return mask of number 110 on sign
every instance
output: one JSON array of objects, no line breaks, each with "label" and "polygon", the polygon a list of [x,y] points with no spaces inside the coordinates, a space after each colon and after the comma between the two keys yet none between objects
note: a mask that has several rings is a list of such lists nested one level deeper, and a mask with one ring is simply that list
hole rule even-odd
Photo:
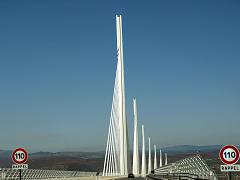
[{"label": "number 110 on sign", "polygon": [[22,164],[26,162],[28,158],[28,154],[26,150],[22,148],[19,148],[15,149],[12,153],[12,159],[14,163],[18,164]]},{"label": "number 110 on sign", "polygon": [[237,162],[239,159],[239,151],[237,147],[233,145],[228,145],[224,146],[221,150],[220,149],[219,156],[223,163],[228,164],[233,164],[237,163]]},{"label": "number 110 on sign", "polygon": [[15,159],[19,160],[23,160],[25,158],[25,154],[23,152],[19,152],[15,154]]},{"label": "number 110 on sign", "polygon": [[236,154],[234,150],[233,152],[231,148],[230,152],[229,150],[227,151],[225,150],[224,154],[224,158],[227,159],[229,160],[227,161],[232,161],[236,156]]}]

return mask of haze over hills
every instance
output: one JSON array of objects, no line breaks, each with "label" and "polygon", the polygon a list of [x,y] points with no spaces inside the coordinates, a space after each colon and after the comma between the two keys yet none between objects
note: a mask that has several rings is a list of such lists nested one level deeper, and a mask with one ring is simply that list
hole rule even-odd
[{"label": "haze over hills", "polygon": [[[83,171],[100,171],[102,168],[104,153],[94,152],[95,153],[89,152],[55,152],[57,153],[49,152],[38,152],[34,153],[30,153],[29,156],[27,163],[28,163],[30,169],[47,169],[52,170],[50,169],[59,170]],[[11,157],[11,151],[5,150],[7,151],[1,150],[0,151],[0,167],[10,168],[13,163]]]},{"label": "haze over hills", "polygon": [[[27,163],[29,164],[29,168],[34,169],[50,169],[60,170],[83,171],[91,171],[93,172],[102,171],[104,161],[105,151],[100,151],[98,152],[37,152],[29,154],[29,158]],[[222,146],[220,145],[201,146],[187,145],[181,145],[175,146],[162,148],[163,153],[167,152],[169,157],[168,160],[170,162],[174,162],[181,159],[188,157],[194,154],[200,154],[204,158],[207,163],[214,171],[219,172],[219,166],[221,162],[218,157],[218,154]],[[12,151],[6,150],[0,150],[0,167],[11,167],[12,163],[11,156]]]},{"label": "haze over hills", "polygon": [[[99,152],[40,152],[30,153],[28,162],[29,168],[36,169],[51,169],[68,170],[91,171],[101,171],[102,169],[105,154],[104,150]],[[175,146],[162,148],[162,152],[167,152],[172,158],[173,161],[183,158],[185,154],[204,153],[210,153],[217,154],[221,147],[221,145],[203,146],[182,145],[180,146]],[[11,167],[12,163],[11,156],[11,151],[7,150],[0,150],[0,167]],[[178,154],[177,157],[174,155]],[[171,157],[169,160],[171,161]]]},{"label": "haze over hills", "polygon": [[98,158],[102,158],[102,157],[104,153],[102,152],[54,152],[56,153],[50,152],[35,152],[37,153],[32,153],[29,155],[33,158],[44,157],[64,157],[62,156],[69,157],[77,157],[85,159],[91,159]]},{"label": "haze over hills", "polygon": [[177,145],[179,146],[175,146],[162,148],[161,147],[162,151],[168,152],[169,154],[173,154],[177,153],[177,154],[181,153],[185,153],[190,152],[188,153],[201,152],[206,152],[219,151],[221,149],[222,145],[215,145],[203,146],[187,145]]},{"label": "haze over hills", "polygon": [[[59,157],[63,156],[74,157],[78,156],[79,157],[87,159],[96,158],[101,158],[104,156],[105,152],[106,151],[88,152],[44,152],[40,151],[38,152],[31,153],[30,152],[29,157],[33,158],[42,157]],[[171,154],[176,154],[174,153],[180,154],[178,153],[183,153],[190,152],[188,153],[201,152],[205,152],[218,150],[219,151],[221,149],[222,145],[213,145],[205,146],[187,145],[176,145],[178,146],[173,146],[161,148],[162,151],[167,152]],[[11,156],[12,151],[10,150],[0,150],[0,158],[3,157],[7,157]],[[238,147],[240,146],[238,145],[237,145]]]},{"label": "haze over hills", "polygon": [[[48,157],[76,157],[86,159],[103,158],[105,154],[105,151],[89,152],[46,152],[40,151],[38,152],[30,153],[29,156],[29,158],[33,158]],[[201,152],[205,152],[220,151],[222,145],[212,145],[206,146],[186,145],[176,145],[178,146],[173,146],[161,148],[162,151],[171,154],[191,153]],[[11,157],[11,155],[12,151],[8,150],[0,150],[0,158],[6,158]],[[236,146],[240,147],[239,145]]]}]

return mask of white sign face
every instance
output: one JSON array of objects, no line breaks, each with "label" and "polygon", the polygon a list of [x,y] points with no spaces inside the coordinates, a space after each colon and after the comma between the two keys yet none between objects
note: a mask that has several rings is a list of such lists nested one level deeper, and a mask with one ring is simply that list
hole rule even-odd
[{"label": "white sign face", "polygon": [[15,170],[24,169],[28,169],[28,164],[12,164],[12,169]]},{"label": "white sign face", "polygon": [[230,165],[237,163],[237,162],[239,159],[239,152],[238,148],[232,145],[227,145],[225,146],[220,150],[219,155],[220,158],[223,163]]},{"label": "white sign face", "polygon": [[12,153],[12,159],[14,163],[19,164],[23,164],[27,161],[28,157],[28,154],[26,150],[22,148],[19,148],[15,149]]},{"label": "white sign face", "polygon": [[237,164],[233,165],[221,165],[220,168],[221,172],[235,172],[240,171],[240,165],[235,165]]},{"label": "white sign face", "polygon": [[228,148],[224,150],[223,153],[224,156],[223,156],[225,160],[231,162],[235,159],[236,155],[236,154],[235,150],[231,148]]}]

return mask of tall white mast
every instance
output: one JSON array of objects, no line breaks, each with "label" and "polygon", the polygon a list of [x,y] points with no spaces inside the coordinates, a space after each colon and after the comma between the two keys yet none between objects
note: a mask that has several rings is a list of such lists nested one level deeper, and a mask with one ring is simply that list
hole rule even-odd
[{"label": "tall white mast", "polygon": [[162,153],[160,148],[160,162],[159,167],[162,167]]},{"label": "tall white mast", "polygon": [[139,160],[138,143],[138,124],[137,109],[136,100],[134,97],[133,101],[133,105],[134,119],[134,136],[133,153],[133,170],[132,170],[134,175],[139,175]]},{"label": "tall white mast", "polygon": [[125,90],[124,71],[123,52],[122,33],[122,16],[120,15],[121,16],[116,16],[117,37],[117,44],[118,60],[119,64],[120,62],[121,70],[121,78],[119,83],[120,87],[119,88],[120,92],[119,101],[119,108],[121,112],[119,115],[120,115],[119,125],[120,127],[120,174],[123,175],[127,175],[128,173],[128,162],[127,162],[129,157],[128,156],[128,146],[127,127],[126,120],[125,101]]},{"label": "tall white mast", "polygon": [[154,169],[158,168],[157,167],[157,162],[156,149],[156,145],[154,145]]},{"label": "tall white mast", "polygon": [[144,129],[144,125],[142,125],[142,164],[141,173],[142,177],[145,177],[146,175],[146,161],[145,148],[145,144]]},{"label": "tall white mast", "polygon": [[148,165],[148,174],[150,174],[152,169],[151,164],[152,163],[151,160],[151,150],[150,137],[149,140],[149,152]]},{"label": "tall white mast", "polygon": [[120,175],[128,175],[128,164],[129,154],[128,141],[127,124],[126,119],[125,100],[125,96],[124,73],[123,53],[122,32],[122,19],[121,15],[116,17],[117,42],[117,67],[115,81],[113,97],[109,128],[108,138],[105,157],[103,172],[103,176]]},{"label": "tall white mast", "polygon": [[168,163],[167,158],[167,153],[165,153],[165,165],[169,164]]}]

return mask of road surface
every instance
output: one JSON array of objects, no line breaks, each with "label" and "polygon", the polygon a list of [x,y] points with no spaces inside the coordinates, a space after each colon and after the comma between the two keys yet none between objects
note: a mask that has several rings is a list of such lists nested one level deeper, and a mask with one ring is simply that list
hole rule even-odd
[{"label": "road surface", "polygon": [[136,178],[120,178],[117,180],[145,180],[147,178],[138,177],[134,177]]}]

